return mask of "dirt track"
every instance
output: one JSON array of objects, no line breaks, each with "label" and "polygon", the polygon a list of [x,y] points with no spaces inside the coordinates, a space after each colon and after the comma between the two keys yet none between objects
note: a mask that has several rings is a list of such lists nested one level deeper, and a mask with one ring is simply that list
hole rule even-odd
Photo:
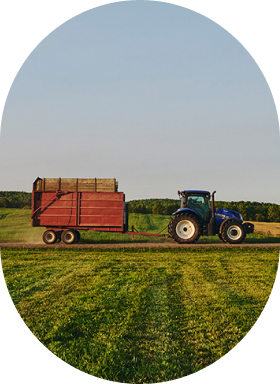
[{"label": "dirt track", "polygon": [[96,244],[83,244],[83,243],[68,245],[60,242],[53,245],[47,245],[43,243],[0,243],[0,248],[73,248],[77,249],[88,248],[146,248],[215,248],[213,247],[224,248],[234,247],[241,248],[246,248],[250,247],[257,248],[280,248],[280,243],[250,243],[236,244],[214,243],[208,244],[202,243],[194,244],[180,245],[176,243],[152,243],[148,242],[144,243],[139,242],[127,243]]}]

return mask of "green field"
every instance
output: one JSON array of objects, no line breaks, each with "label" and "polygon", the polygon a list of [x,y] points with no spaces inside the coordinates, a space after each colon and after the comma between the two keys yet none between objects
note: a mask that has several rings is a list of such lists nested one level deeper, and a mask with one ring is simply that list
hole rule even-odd
[{"label": "green field", "polygon": [[[27,209],[5,208],[0,208],[0,243],[11,242],[42,243],[42,235],[46,228],[33,228],[31,226],[31,210]],[[146,232],[157,233],[161,232],[167,234],[167,227],[170,220],[170,216],[163,215],[143,214],[131,213],[129,216],[129,229],[132,225],[140,232]],[[123,243],[132,242],[131,235],[126,235],[102,232],[86,231],[81,231],[81,243]],[[255,242],[261,242],[280,243],[280,237],[258,233],[254,234],[248,235],[245,241],[250,243]],[[143,236],[135,236],[134,242],[172,242],[172,240],[163,238]],[[198,242],[201,243],[220,243],[218,236],[213,237],[201,237]],[[271,228],[275,223],[270,223]]]},{"label": "green field", "polygon": [[18,311],[29,328],[40,341],[56,355],[71,365],[94,376],[118,382],[135,383],[161,382],[178,378],[194,373],[214,362],[231,350],[246,334],[257,320],[265,305],[270,294],[276,274],[279,254],[279,248],[237,248],[127,249],[23,249],[1,248],[2,263],[7,286]]},{"label": "green field", "polygon": [[[2,263],[7,284],[14,303],[27,325],[43,344],[64,361],[85,372],[111,381],[138,383],[167,381],[191,374],[213,363],[236,345],[250,329],[262,311],[271,291],[276,273],[279,249],[217,249],[102,249],[14,249],[2,248]],[[42,243],[43,228],[32,228],[30,221],[31,211],[27,209],[0,208],[0,243],[4,244],[8,242]],[[166,233],[170,216],[131,213],[129,225],[142,232]],[[132,243],[131,236],[98,232],[81,231],[81,243]],[[246,243],[267,242],[280,242],[280,237],[264,234],[247,235]],[[134,242],[140,243],[147,242],[174,242],[170,239],[136,236]],[[220,243],[219,237],[201,237],[199,243]]]}]

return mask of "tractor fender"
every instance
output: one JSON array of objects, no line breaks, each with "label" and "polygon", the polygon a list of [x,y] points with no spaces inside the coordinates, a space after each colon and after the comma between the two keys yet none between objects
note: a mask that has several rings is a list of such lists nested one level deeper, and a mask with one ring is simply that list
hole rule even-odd
[{"label": "tractor fender", "polygon": [[171,215],[175,215],[183,213],[190,213],[194,215],[201,221],[202,219],[199,213],[196,211],[192,209],[188,208],[181,208],[179,209]]},{"label": "tractor fender", "polygon": [[242,221],[237,219],[238,218],[228,218],[222,222],[219,228],[219,233],[220,235],[225,224],[229,222],[230,221],[237,222],[241,224],[242,224]]}]

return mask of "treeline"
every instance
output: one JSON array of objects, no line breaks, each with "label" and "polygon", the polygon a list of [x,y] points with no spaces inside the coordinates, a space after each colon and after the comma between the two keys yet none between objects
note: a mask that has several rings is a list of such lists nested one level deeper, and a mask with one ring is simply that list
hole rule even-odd
[{"label": "treeline", "polygon": [[220,208],[225,208],[237,211],[241,213],[245,221],[273,222],[280,222],[280,205],[269,203],[262,203],[245,201],[235,202],[231,202],[217,201],[216,206]]},{"label": "treeline", "polygon": [[11,208],[31,208],[31,200],[32,194],[27,192],[16,192],[10,191],[8,192],[0,192],[0,207]]},{"label": "treeline", "polygon": [[[217,201],[214,206],[221,208],[225,208],[237,211],[241,213],[245,221],[274,222],[280,222],[280,205],[268,203],[264,203],[252,202],[245,201],[233,202]],[[180,200],[162,199],[146,199],[144,200],[135,200],[129,201],[129,212],[134,213],[144,213],[155,214],[170,215],[180,207]]]},{"label": "treeline", "polygon": [[166,199],[146,199],[144,200],[133,200],[128,202],[129,206],[129,212],[134,213],[160,214],[163,215],[170,215],[180,207],[180,201],[178,200]]},{"label": "treeline", "polygon": [[[263,203],[243,201],[233,202],[217,201],[215,203],[216,207],[231,209],[240,212],[246,221],[275,222],[280,222],[280,205],[268,203]],[[135,200],[129,201],[129,212],[134,213],[158,214],[165,215],[170,215],[180,207],[180,201],[171,199],[145,199],[143,200]],[[12,192],[0,192],[0,207],[11,208],[31,208],[31,200],[32,194],[27,192]]]}]

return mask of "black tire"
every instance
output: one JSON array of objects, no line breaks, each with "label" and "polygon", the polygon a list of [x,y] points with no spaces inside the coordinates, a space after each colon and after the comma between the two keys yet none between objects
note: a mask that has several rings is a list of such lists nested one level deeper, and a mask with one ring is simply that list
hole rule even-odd
[{"label": "black tire", "polygon": [[177,214],[170,222],[168,228],[169,234],[177,243],[184,244],[188,244],[195,243],[199,238],[201,234],[201,224],[199,220],[192,214],[183,213],[181,214]]},{"label": "black tire", "polygon": [[239,222],[234,220],[230,220],[223,225],[221,232],[221,236],[224,242],[226,242],[232,244],[239,244],[243,242],[246,236],[246,233],[242,223]]},{"label": "black tire", "polygon": [[172,237],[172,233],[171,235],[172,231],[172,223],[173,219],[172,217],[168,225],[168,231],[169,237]]},{"label": "black tire", "polygon": [[218,235],[221,241],[225,243],[227,242],[223,239],[223,238],[220,233]]},{"label": "black tire", "polygon": [[76,230],[75,233],[76,231],[76,243],[80,241],[80,232]]},{"label": "black tire", "polygon": [[43,237],[43,241],[47,244],[54,244],[57,240],[57,235],[55,231],[51,230],[46,230],[43,234],[42,239]]},{"label": "black tire", "polygon": [[62,241],[66,244],[72,244],[76,242],[77,236],[76,231],[70,229],[68,230],[63,231],[62,236],[61,235]]}]

